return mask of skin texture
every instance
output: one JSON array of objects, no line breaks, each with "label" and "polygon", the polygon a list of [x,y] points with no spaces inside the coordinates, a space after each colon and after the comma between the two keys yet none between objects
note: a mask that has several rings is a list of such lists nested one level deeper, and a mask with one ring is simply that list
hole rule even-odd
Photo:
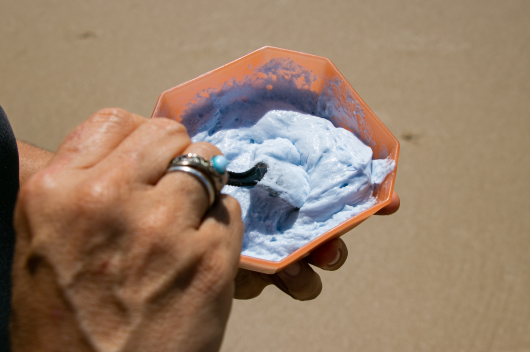
[{"label": "skin texture", "polygon": [[192,144],[183,126],[169,119],[146,119],[119,109],[106,109],[96,113],[68,136],[46,167],[27,179],[21,187],[15,214],[17,240],[13,270],[13,292],[11,322],[12,351],[214,351],[219,349],[231,306],[243,231],[239,203],[225,195],[209,210],[204,187],[190,175],[180,172],[164,175],[170,160],[177,155],[194,152],[207,158],[221,153],[214,146],[207,144]]},{"label": "skin texture", "polygon": [[[302,300],[308,300],[316,298],[322,290],[322,283],[318,274],[312,267],[317,267],[324,270],[333,271],[339,269],[346,261],[348,253],[345,243],[340,239],[335,239],[323,245],[317,249],[309,256],[287,268],[282,272],[272,275],[262,274],[242,269],[238,270],[235,281],[234,299],[248,299],[257,297],[267,285],[274,285],[287,294],[295,299]],[[21,184],[48,164],[54,154],[32,146],[19,141],[20,167],[20,178]],[[399,209],[400,201],[398,195],[394,192],[392,202],[386,207],[380,210],[376,215],[389,215],[394,213]],[[213,155],[217,152],[207,144],[195,144],[196,152],[204,156]],[[95,144],[90,148],[95,148],[101,137],[96,136],[87,137]],[[119,124],[116,128],[120,128]]]},{"label": "skin texture", "polygon": [[34,174],[44,168],[50,161],[54,154],[50,152],[27,143],[17,140],[17,144],[19,156],[19,163],[20,167],[19,172],[19,180],[21,185]]}]

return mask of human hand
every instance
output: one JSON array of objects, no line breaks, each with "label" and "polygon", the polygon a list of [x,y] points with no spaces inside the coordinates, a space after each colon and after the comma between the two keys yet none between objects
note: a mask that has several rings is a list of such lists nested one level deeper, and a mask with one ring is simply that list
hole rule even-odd
[{"label": "human hand", "polygon": [[204,187],[193,177],[181,172],[165,174],[169,161],[179,154],[195,153],[207,158],[220,153],[218,149],[207,143],[192,144],[183,126],[169,119],[159,118],[148,120],[120,109],[108,109],[97,112],[67,137],[47,167],[29,178],[21,188],[15,215],[17,239],[13,269],[11,328],[12,351],[50,351],[54,350],[85,351],[180,351],[215,350],[219,348],[231,306],[243,232],[240,209],[236,200],[224,195],[210,208]]},{"label": "human hand", "polygon": [[[346,261],[348,254],[347,248],[344,242],[339,237],[324,244],[311,253],[308,257],[292,264],[283,270],[275,274],[271,275],[264,274],[244,269],[239,269],[236,278],[236,287],[234,298],[239,299],[249,299],[257,297],[263,290],[267,286],[272,284],[276,286],[286,294],[298,300],[310,300],[316,298],[322,290],[322,283],[320,277],[312,268],[310,264],[324,270],[331,271],[339,269]],[[375,215],[389,215],[394,213],[399,209],[400,203],[399,196],[394,191],[392,199],[390,204],[378,211]]]}]

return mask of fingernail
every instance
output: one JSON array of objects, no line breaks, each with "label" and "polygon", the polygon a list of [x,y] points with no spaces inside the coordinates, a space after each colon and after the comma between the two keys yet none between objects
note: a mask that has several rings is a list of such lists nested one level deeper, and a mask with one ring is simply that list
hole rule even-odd
[{"label": "fingernail", "polygon": [[300,273],[301,267],[299,263],[297,262],[295,262],[284,269],[284,272],[293,277],[298,275]]},{"label": "fingernail", "polygon": [[332,266],[336,264],[340,260],[341,254],[339,250],[337,250],[337,254],[335,258],[326,265],[331,266]]}]

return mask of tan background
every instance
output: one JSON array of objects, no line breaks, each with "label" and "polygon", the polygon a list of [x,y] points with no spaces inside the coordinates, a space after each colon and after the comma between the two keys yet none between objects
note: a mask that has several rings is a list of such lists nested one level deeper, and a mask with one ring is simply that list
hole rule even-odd
[{"label": "tan background", "polygon": [[530,351],[530,218],[528,205],[530,169],[530,1],[420,1],[408,0],[358,1],[137,1],[1,0],[0,5],[0,102],[9,116],[18,138],[53,150],[73,127],[100,107],[119,106],[149,117],[160,92],[230,61],[266,44],[330,57],[362,97],[403,144],[396,188],[402,198],[402,208],[394,217],[374,217],[344,237],[350,249],[350,259],[338,273],[323,273],[324,291],[315,302],[296,302],[270,287],[256,300],[235,303],[222,351]]}]

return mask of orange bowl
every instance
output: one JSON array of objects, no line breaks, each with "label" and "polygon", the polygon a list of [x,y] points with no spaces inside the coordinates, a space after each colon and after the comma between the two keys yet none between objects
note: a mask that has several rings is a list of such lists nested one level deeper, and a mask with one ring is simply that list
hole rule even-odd
[{"label": "orange bowl", "polygon": [[[163,92],[160,96],[151,117],[165,117],[184,122],[190,109],[205,103],[212,92],[226,91],[232,86],[244,81],[250,82],[255,89],[272,89],[268,83],[271,79],[275,82],[279,79],[290,79],[296,89],[308,92],[326,100],[326,95],[333,99],[334,105],[326,110],[329,116],[320,116],[330,120],[335,126],[344,128],[352,132],[373,150],[373,159],[392,158],[395,162],[395,168],[373,192],[377,202],[374,206],[343,222],[309,242],[280,261],[270,261],[241,255],[239,267],[268,274],[272,274],[310,254],[313,250],[329,240],[336,238],[351,230],[382,208],[389,204],[392,197],[396,174],[400,146],[398,141],[359,96],[329,59],[309,54],[272,47],[263,47],[223,66]],[[272,63],[278,68],[273,75],[264,73],[263,66]]]}]

